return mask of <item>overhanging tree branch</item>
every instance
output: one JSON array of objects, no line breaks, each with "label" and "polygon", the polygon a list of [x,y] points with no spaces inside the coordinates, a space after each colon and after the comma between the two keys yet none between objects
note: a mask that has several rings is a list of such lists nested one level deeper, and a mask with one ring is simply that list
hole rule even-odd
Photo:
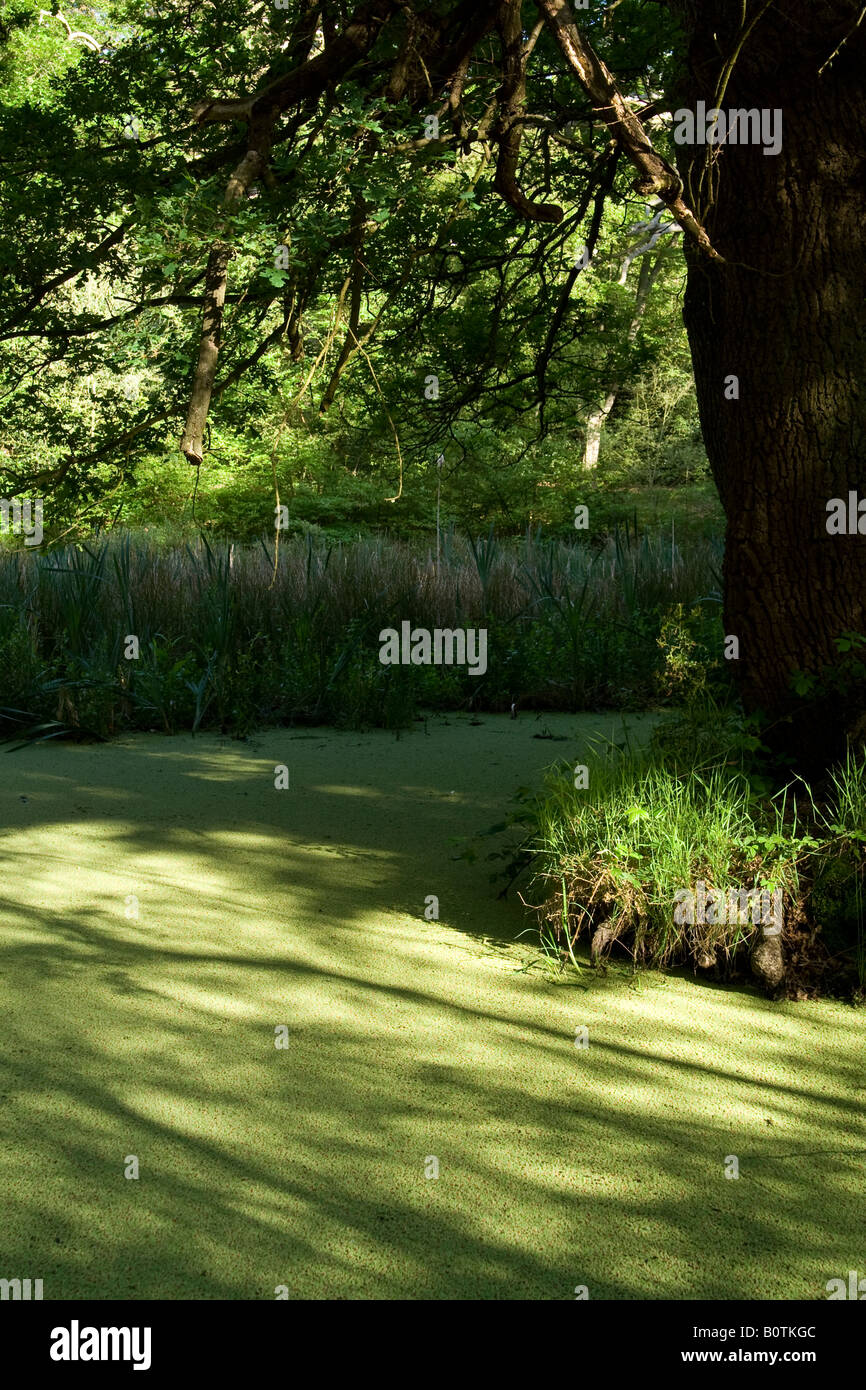
[{"label": "overhanging tree branch", "polygon": [[337,35],[321,54],[276,79],[248,98],[233,100],[215,99],[198,103],[192,112],[200,124],[238,120],[251,122],[256,115],[270,114],[274,116],[311,97],[318,97],[330,83],[340,79],[370,50],[382,27],[398,7],[395,0],[371,0],[357,9],[342,34]]},{"label": "overhanging tree branch", "polygon": [[725,262],[713,246],[706,230],[682,197],[682,183],[675,169],[654,149],[641,121],[628,106],[611,73],[580,32],[566,0],[534,0],[565,58],[615,139],[640,175],[633,185],[635,191],[648,198],[655,194],[665,203],[685,232],[707,258],[720,263]]},{"label": "overhanging tree branch", "polygon": [[[249,133],[246,153],[230,177],[223,202],[226,236],[230,217],[255,181],[266,176],[275,124],[281,113],[291,106],[320,96],[329,84],[344,76],[371,48],[382,27],[397,6],[396,0],[371,0],[358,8],[343,33],[334,38],[322,54],[266,85],[259,93],[242,101],[212,101],[198,104],[194,114],[200,123],[238,119],[248,121]],[[220,346],[231,248],[224,236],[213,246],[208,262],[205,303],[198,356],[184,431],[180,443],[181,451],[194,467],[203,461],[205,426],[210,405]]]},{"label": "overhanging tree branch", "polygon": [[563,219],[563,209],[557,205],[532,203],[518,185],[517,170],[523,131],[521,120],[525,112],[526,86],[526,66],[531,47],[524,44],[521,0],[501,0],[497,21],[502,47],[503,82],[500,94],[500,112],[494,134],[499,146],[499,152],[494,186],[503,198],[524,217],[532,221],[558,223]]}]

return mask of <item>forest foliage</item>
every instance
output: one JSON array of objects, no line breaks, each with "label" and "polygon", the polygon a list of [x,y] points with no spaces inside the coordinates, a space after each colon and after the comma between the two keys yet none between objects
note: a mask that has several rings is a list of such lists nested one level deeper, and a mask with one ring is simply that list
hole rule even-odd
[{"label": "forest foliage", "polygon": [[[255,91],[262,76],[292,62],[291,38],[302,7],[228,2],[153,7],[132,2],[44,8],[24,0],[5,0],[0,10],[0,223],[0,381],[3,387],[2,464],[8,492],[41,486],[51,497],[47,533],[56,538],[72,523],[158,525],[180,518],[241,538],[273,530],[275,494],[290,508],[292,530],[318,524],[338,535],[377,526],[411,531],[441,520],[484,531],[491,520],[519,535],[529,523],[563,527],[585,492],[602,493],[706,482],[707,471],[681,314],[684,273],[676,224],[633,191],[626,166],[593,156],[597,121],[562,76],[548,36],[535,35],[547,68],[533,93],[534,127],[525,133],[522,178],[527,187],[555,187],[565,213],[560,224],[526,223],[494,192],[495,159],[489,140],[427,139],[427,115],[370,97],[370,79],[344,82],[293,115],[272,153],[273,176],[228,214],[222,206],[226,159],[238,129],[195,123],[194,105],[217,91]],[[208,254],[218,232],[233,246],[220,362],[201,476],[183,460],[178,444],[196,351]],[[645,102],[670,75],[676,38],[669,16],[626,0],[609,29],[603,7],[587,21],[594,38]],[[474,71],[463,97],[468,119],[482,123],[499,78]],[[599,473],[582,477],[588,419],[608,402]]]}]

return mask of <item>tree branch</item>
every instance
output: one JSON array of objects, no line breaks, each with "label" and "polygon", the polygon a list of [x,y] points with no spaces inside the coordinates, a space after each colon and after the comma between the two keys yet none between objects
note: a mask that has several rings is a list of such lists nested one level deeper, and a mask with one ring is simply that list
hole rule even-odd
[{"label": "tree branch", "polygon": [[526,87],[526,66],[531,49],[530,44],[524,44],[521,0],[501,0],[497,23],[502,45],[503,83],[500,92],[500,111],[494,134],[499,146],[494,188],[521,215],[531,221],[558,223],[563,219],[563,209],[557,205],[531,202],[519,187],[517,172],[523,129],[521,119],[525,111]]},{"label": "tree branch", "polygon": [[194,118],[200,124],[237,120],[251,122],[256,115],[267,113],[276,115],[310,97],[318,97],[330,83],[338,80],[368,52],[386,21],[397,8],[397,0],[369,0],[357,9],[342,34],[336,36],[321,54],[274,80],[252,96],[241,99],[215,99],[199,102],[193,109]]},{"label": "tree branch", "polygon": [[654,148],[639,118],[628,106],[611,73],[579,31],[567,0],[534,0],[565,58],[615,139],[639,174],[633,185],[635,191],[646,197],[656,195],[667,205],[685,232],[708,258],[719,263],[725,262],[712,245],[706,230],[682,197],[682,183],[676,171]]}]

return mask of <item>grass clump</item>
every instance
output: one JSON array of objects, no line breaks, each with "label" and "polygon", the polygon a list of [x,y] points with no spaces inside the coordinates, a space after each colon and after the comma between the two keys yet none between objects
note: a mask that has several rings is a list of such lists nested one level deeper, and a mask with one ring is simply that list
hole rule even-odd
[{"label": "grass clump", "polygon": [[579,770],[554,768],[532,812],[537,887],[543,888],[543,901],[537,908],[543,944],[562,961],[575,961],[578,943],[585,939],[597,961],[617,947],[625,949],[637,965],[660,968],[689,964],[731,979],[750,959],[756,972],[755,953],[768,925],[778,925],[784,988],[796,996],[834,987],[843,979],[861,993],[866,985],[866,916],[864,912],[864,849],[866,845],[866,760],[853,752],[833,772],[819,802],[799,778],[771,796],[756,791],[748,772],[733,755],[713,766],[665,764],[652,746],[646,753],[613,747],[592,760],[586,779]]}]

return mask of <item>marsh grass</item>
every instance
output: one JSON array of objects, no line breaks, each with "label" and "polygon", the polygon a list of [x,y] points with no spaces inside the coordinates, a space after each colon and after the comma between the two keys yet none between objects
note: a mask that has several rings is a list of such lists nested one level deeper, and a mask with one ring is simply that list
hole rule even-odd
[{"label": "marsh grass", "polygon": [[762,928],[747,912],[721,914],[727,921],[696,923],[675,920],[676,892],[693,891],[700,880],[710,889],[782,893],[786,934],[825,931],[827,954],[855,969],[861,992],[866,984],[866,932],[864,928],[864,849],[866,845],[866,762],[852,750],[844,763],[833,770],[820,802],[799,778],[770,796],[756,794],[752,781],[734,756],[709,767],[704,760],[689,768],[659,762],[657,751],[598,745],[589,765],[589,786],[576,789],[571,768],[552,768],[544,791],[523,821],[531,825],[541,939],[565,961],[576,963],[576,945],[581,938],[600,941],[602,954],[618,944],[639,964],[662,969],[689,962],[728,973]]},{"label": "marsh grass", "polygon": [[[242,733],[257,725],[292,721],[399,727],[422,708],[554,708],[575,710],[656,699],[657,637],[665,614],[676,605],[694,604],[710,583],[714,554],[712,542],[698,543],[684,557],[667,537],[618,533],[602,546],[550,540],[530,529],[521,542],[443,534],[438,562],[434,548],[381,535],[331,545],[308,535],[283,540],[277,555],[266,541],[244,546],[201,538],[194,544],[166,546],[130,532],[32,555],[0,548],[0,725],[8,735],[51,719],[67,730],[108,736],[123,728],[220,728]],[[480,678],[456,668],[381,666],[378,632],[406,621],[425,628],[487,626],[489,635],[488,673]],[[138,638],[139,658],[125,657],[128,637]]]}]

